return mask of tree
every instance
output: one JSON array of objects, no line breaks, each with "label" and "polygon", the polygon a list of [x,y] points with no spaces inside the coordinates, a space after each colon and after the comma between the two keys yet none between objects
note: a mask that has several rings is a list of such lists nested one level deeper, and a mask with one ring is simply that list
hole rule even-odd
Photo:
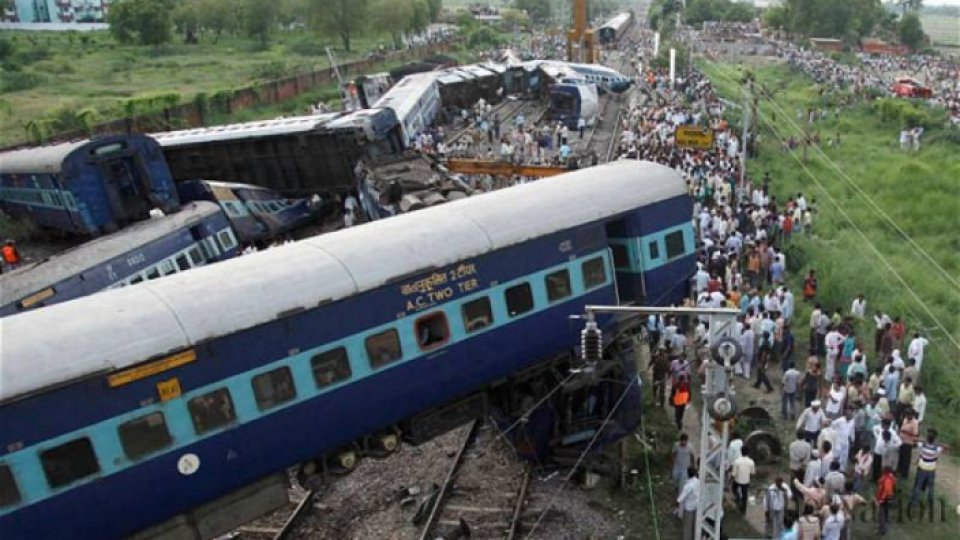
[{"label": "tree", "polygon": [[429,17],[431,22],[436,22],[438,19],[443,6],[443,0],[427,0],[427,6],[429,10]]},{"label": "tree", "polygon": [[550,18],[551,12],[551,4],[549,0],[515,0],[515,8],[525,11],[533,21],[540,22],[545,21]]},{"label": "tree", "polygon": [[172,36],[172,12],[175,6],[173,0],[121,0],[111,6],[107,18],[112,35],[121,43],[134,43],[157,46],[170,41]]},{"label": "tree", "polygon": [[515,9],[506,9],[501,11],[501,15],[508,28],[513,28],[514,26],[525,27],[529,26],[530,22],[530,17],[525,12]]},{"label": "tree", "polygon": [[197,11],[198,21],[201,31],[208,30],[215,33],[214,43],[218,42],[221,36],[224,31],[231,32],[235,30],[239,27],[239,18],[231,0],[195,0],[196,7]]},{"label": "tree", "polygon": [[410,33],[419,33],[424,31],[430,23],[429,12],[429,8],[425,0],[413,0],[412,5],[412,10],[409,14],[405,29]]},{"label": "tree", "polygon": [[925,37],[919,17],[913,12],[908,12],[901,19],[898,28],[898,33],[901,43],[907,45],[913,50],[917,50],[921,48],[925,41]]},{"label": "tree", "polygon": [[269,38],[270,32],[275,26],[278,15],[278,3],[273,1],[255,0],[244,0],[240,6],[244,23],[244,29],[249,36],[257,38],[261,46],[265,46]]},{"label": "tree", "polygon": [[197,4],[193,2],[187,1],[179,4],[174,11],[172,15],[172,20],[179,32],[183,33],[185,43],[197,43],[197,39],[196,35],[199,27],[198,10]]},{"label": "tree", "polygon": [[370,22],[372,27],[375,31],[389,34],[393,42],[394,46],[398,49],[402,47],[402,37],[405,25],[400,22],[412,13],[412,0],[374,0],[374,2],[370,7]]},{"label": "tree", "polygon": [[339,36],[346,51],[351,51],[351,41],[354,36],[362,31],[364,22],[368,20],[368,0],[306,0],[305,8],[312,26],[318,30]]}]

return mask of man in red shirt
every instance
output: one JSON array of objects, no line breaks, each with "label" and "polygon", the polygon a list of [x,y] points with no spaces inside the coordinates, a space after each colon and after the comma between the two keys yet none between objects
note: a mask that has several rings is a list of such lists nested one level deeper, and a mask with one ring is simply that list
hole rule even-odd
[{"label": "man in red shirt", "polygon": [[877,534],[881,536],[885,535],[889,527],[889,510],[890,504],[893,500],[896,487],[896,479],[892,467],[884,467],[881,477],[879,478],[875,495],[875,503],[878,507],[877,524]]}]

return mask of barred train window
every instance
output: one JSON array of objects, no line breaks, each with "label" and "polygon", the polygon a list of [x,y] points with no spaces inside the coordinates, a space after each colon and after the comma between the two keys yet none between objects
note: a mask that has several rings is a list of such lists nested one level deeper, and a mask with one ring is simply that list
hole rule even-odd
[{"label": "barred train window", "polygon": [[582,269],[584,285],[585,289],[591,289],[603,284],[606,280],[605,265],[602,257],[598,257],[587,261],[582,264]]},{"label": "barred train window", "polygon": [[397,330],[390,329],[383,332],[369,336],[366,340],[365,344],[366,350],[370,363],[373,368],[378,368],[397,360],[402,357],[402,350]]},{"label": "barred train window", "polygon": [[318,354],[311,359],[311,364],[314,378],[318,387],[324,387],[351,378],[352,374],[347,352],[343,346],[335,349]]},{"label": "barred train window", "polygon": [[547,275],[545,279],[548,301],[552,303],[563,299],[571,295],[571,286],[569,274],[567,270],[561,270]]},{"label": "barred train window", "polygon": [[676,231],[665,236],[666,252],[667,259],[672,259],[682,255],[685,253],[685,245],[683,231]]},{"label": "barred train window", "polygon": [[291,370],[287,367],[282,367],[254,377],[251,382],[257,404],[260,410],[270,409],[295,398],[296,392]]},{"label": "barred train window", "polygon": [[21,501],[21,495],[9,466],[5,465],[0,465],[0,509],[17,504]]},{"label": "barred train window", "polygon": [[656,240],[648,242],[648,246],[649,256],[652,259],[659,259],[659,246]]},{"label": "barred train window", "polygon": [[626,268],[630,267],[630,261],[629,252],[627,246],[620,244],[611,244],[612,254],[613,252],[614,266],[617,268]]},{"label": "barred train window", "polygon": [[532,310],[534,305],[530,284],[526,283],[522,283],[506,290],[505,295],[508,313],[511,317],[515,317]]},{"label": "barred train window", "polygon": [[490,301],[486,296],[463,304],[461,311],[465,329],[469,333],[473,332],[491,325],[493,322],[493,315]]},{"label": "barred train window", "polygon": [[198,435],[221,427],[231,423],[235,420],[235,413],[231,397],[227,389],[222,388],[192,399],[187,403],[195,430]]},{"label": "barred train window", "polygon": [[435,348],[445,343],[449,337],[449,329],[445,314],[441,312],[437,312],[422,317],[415,322],[415,331],[420,349],[427,350]]},{"label": "barred train window", "polygon": [[131,459],[136,459],[168,446],[172,441],[162,412],[155,412],[127,422],[119,426],[118,431],[119,437],[126,456]]},{"label": "barred train window", "polygon": [[53,488],[61,487],[97,473],[101,470],[89,438],[84,437],[47,450],[40,454],[41,463],[49,485]]}]

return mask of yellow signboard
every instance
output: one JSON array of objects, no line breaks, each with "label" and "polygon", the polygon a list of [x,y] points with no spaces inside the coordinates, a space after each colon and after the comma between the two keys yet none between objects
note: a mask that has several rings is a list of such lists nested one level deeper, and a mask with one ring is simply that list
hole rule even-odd
[{"label": "yellow signboard", "polygon": [[704,149],[708,149],[712,148],[714,140],[714,135],[712,130],[691,126],[681,126],[676,129],[676,145],[683,147],[688,147]]},{"label": "yellow signboard", "polygon": [[161,401],[165,401],[179,397],[182,393],[178,378],[173,378],[167,381],[162,381],[157,383],[157,389]]},{"label": "yellow signboard", "polygon": [[108,376],[108,383],[110,387],[115,387],[127,384],[174,368],[197,360],[195,351],[191,349],[156,361],[152,362],[127,370],[112,374]]},{"label": "yellow signboard", "polygon": [[51,287],[50,287],[26,297],[20,301],[21,307],[25,309],[32,307],[36,304],[41,302],[55,295],[55,290]]}]

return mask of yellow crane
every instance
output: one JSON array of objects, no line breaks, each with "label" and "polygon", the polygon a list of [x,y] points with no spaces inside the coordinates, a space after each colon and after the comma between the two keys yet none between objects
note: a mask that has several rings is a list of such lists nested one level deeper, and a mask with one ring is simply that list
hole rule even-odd
[{"label": "yellow crane", "polygon": [[595,42],[594,30],[589,27],[587,4],[587,0],[573,0],[573,25],[567,34],[567,57],[569,62],[595,63],[596,59]]}]

